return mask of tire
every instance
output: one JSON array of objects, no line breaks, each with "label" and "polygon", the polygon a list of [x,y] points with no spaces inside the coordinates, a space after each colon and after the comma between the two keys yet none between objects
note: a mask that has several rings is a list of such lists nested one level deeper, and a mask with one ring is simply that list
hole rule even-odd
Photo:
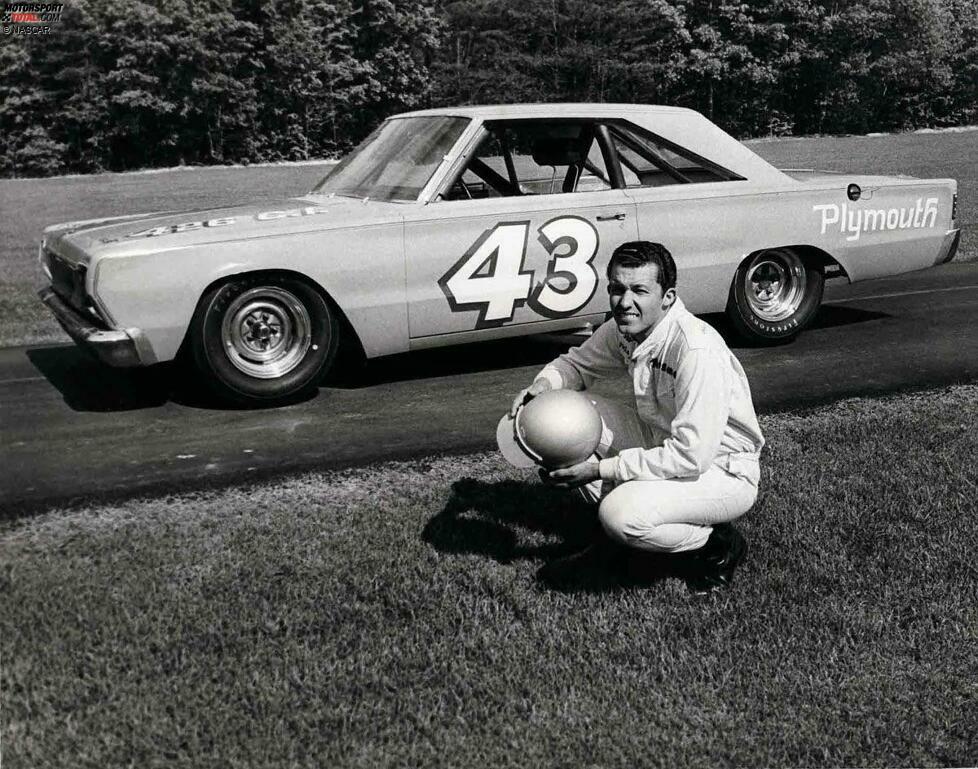
[{"label": "tire", "polygon": [[190,345],[195,365],[211,389],[221,398],[245,405],[268,405],[294,397],[313,387],[335,357],[339,340],[339,324],[327,301],[315,288],[298,278],[274,275],[256,275],[237,278],[209,289],[201,299],[190,328]]},{"label": "tire", "polygon": [[821,302],[824,286],[824,274],[819,267],[806,262],[795,252],[789,249],[773,249],[755,253],[740,265],[732,282],[727,307],[727,314],[737,332],[747,341],[759,345],[775,344],[791,340],[811,322]]}]

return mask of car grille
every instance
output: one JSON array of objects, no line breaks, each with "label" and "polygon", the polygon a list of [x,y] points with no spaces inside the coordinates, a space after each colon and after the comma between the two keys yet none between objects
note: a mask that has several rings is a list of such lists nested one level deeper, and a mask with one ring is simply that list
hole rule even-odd
[{"label": "car grille", "polygon": [[52,289],[63,299],[74,308],[94,318],[99,318],[85,290],[86,265],[75,265],[46,249],[44,249],[44,260],[50,272]]}]

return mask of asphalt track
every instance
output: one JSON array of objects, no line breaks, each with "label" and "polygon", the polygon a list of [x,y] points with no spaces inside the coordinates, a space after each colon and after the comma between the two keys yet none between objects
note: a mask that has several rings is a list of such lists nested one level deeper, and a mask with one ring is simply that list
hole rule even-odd
[{"label": "asphalt track", "polygon": [[[513,396],[545,362],[567,347],[567,340],[537,337],[404,355],[372,362],[347,381],[324,386],[309,400],[270,410],[227,410],[185,387],[178,372],[168,365],[142,371],[117,371],[99,365],[71,345],[0,349],[0,506],[6,515],[19,515],[56,504],[238,484],[314,468],[337,468],[384,460],[483,450],[494,446],[494,427]],[[852,286],[833,280],[814,326],[793,343],[765,350],[733,346],[748,373],[759,412],[795,409],[850,396],[879,394],[978,381],[978,263],[957,264]],[[604,389],[604,393],[628,397],[627,384]],[[730,339],[722,317],[707,317]]]}]

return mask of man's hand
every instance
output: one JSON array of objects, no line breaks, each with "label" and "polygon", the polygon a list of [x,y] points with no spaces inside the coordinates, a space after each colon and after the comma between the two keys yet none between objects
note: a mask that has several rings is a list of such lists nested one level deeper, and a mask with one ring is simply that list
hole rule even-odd
[{"label": "man's hand", "polygon": [[523,405],[533,398],[552,389],[552,385],[550,381],[542,377],[537,379],[528,387],[524,389],[517,395],[512,404],[510,412],[510,417],[515,418],[517,410]]},{"label": "man's hand", "polygon": [[599,465],[599,460],[594,456],[571,467],[552,471],[541,469],[540,475],[545,484],[561,488],[575,488],[600,478]]}]

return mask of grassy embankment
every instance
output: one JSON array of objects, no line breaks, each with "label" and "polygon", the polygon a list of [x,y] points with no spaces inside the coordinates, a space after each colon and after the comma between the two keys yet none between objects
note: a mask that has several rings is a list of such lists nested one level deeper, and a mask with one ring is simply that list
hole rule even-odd
[{"label": "grassy embankment", "polygon": [[[44,224],[150,211],[208,208],[267,197],[272,198],[300,194],[310,189],[324,173],[324,166],[298,166],[241,168],[203,168],[151,173],[135,173],[47,179],[0,180],[0,342],[1,346],[68,340],[34,292],[44,281],[36,261],[37,241]],[[960,133],[891,135],[887,136],[767,140],[750,143],[752,149],[779,167],[808,167],[864,173],[894,173],[928,177],[950,177],[959,180],[959,219],[964,229],[958,260],[978,258],[978,130]]]},{"label": "grassy embankment", "polygon": [[977,527],[978,386],[966,386],[878,401],[852,400],[803,414],[767,416],[762,497],[742,525],[752,549],[731,593],[703,603],[692,602],[677,582],[647,588],[556,593],[535,587],[533,573],[546,558],[581,544],[588,528],[587,508],[507,467],[494,455],[434,458],[300,478],[244,488],[61,511],[5,525],[0,533],[3,749],[10,766],[632,766],[974,766],[978,760],[978,656]]}]

